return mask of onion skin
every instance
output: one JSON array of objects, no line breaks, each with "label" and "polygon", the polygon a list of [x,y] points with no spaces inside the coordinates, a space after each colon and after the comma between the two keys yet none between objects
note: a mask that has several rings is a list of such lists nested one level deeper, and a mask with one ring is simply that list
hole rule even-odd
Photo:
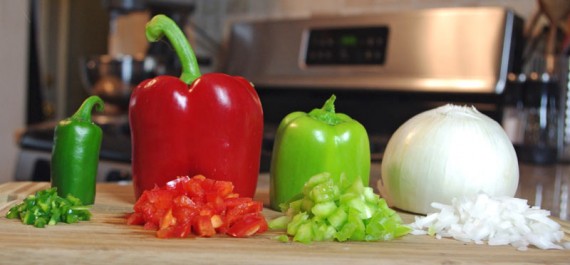
[{"label": "onion skin", "polygon": [[391,137],[385,150],[381,167],[381,178],[378,182],[378,189],[390,206],[418,214],[426,214],[437,211],[429,205],[433,202],[450,204],[455,197],[469,196],[482,192],[492,196],[506,196],[513,197],[518,187],[519,170],[517,157],[513,146],[502,127],[495,121],[471,107],[462,107],[449,104],[416,115],[401,125]]}]

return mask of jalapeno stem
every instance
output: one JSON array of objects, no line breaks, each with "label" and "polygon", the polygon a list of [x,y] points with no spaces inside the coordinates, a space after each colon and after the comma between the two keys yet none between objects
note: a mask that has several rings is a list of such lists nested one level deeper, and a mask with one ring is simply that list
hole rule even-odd
[{"label": "jalapeno stem", "polygon": [[86,99],[76,112],[72,115],[71,119],[74,120],[78,120],[82,121],[91,122],[91,114],[94,107],[96,108],[96,111],[101,112],[104,110],[104,103],[102,99],[100,97],[96,96],[90,96],[90,97]]},{"label": "jalapeno stem", "polygon": [[176,24],[175,22],[165,15],[156,15],[147,23],[145,31],[147,39],[152,42],[155,42],[159,40],[164,36],[166,36],[174,48],[181,63],[182,69],[180,80],[187,84],[191,83],[201,75],[195,55],[185,35]]}]

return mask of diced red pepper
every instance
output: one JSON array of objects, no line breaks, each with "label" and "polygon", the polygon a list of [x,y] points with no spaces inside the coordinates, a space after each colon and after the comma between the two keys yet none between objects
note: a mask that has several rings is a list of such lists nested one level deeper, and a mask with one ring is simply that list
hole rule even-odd
[{"label": "diced red pepper", "polygon": [[154,231],[158,230],[158,225],[156,223],[152,222],[148,222],[144,224],[143,229],[148,230],[156,230]]},{"label": "diced red pepper", "polygon": [[145,222],[145,220],[142,214],[140,213],[134,212],[136,213],[129,214],[127,217],[127,224],[130,225],[143,225]]},{"label": "diced red pepper", "polygon": [[244,204],[252,201],[252,198],[246,197],[229,197],[231,198],[226,198],[224,199],[224,203],[225,203],[227,208],[233,208],[241,204]]},{"label": "diced red pepper", "polygon": [[212,224],[210,216],[196,216],[198,217],[194,218],[193,230],[195,234],[201,237],[210,237],[216,234],[216,232]]},{"label": "diced red pepper", "polygon": [[168,227],[175,226],[176,224],[176,219],[172,214],[172,209],[169,209],[165,215],[161,218],[159,225],[159,227],[161,230],[166,228]]},{"label": "diced red pepper", "polygon": [[135,212],[127,216],[127,225],[144,225],[145,229],[157,230],[157,237],[162,238],[185,237],[195,235],[203,237],[210,237],[218,233],[224,233],[236,237],[245,237],[267,231],[267,222],[261,213],[263,209],[263,204],[250,198],[242,198],[237,194],[233,192],[233,185],[229,182],[211,180],[199,175],[194,177],[181,177],[171,181],[161,188],[156,188],[144,192],[134,206]]},{"label": "diced red pepper", "polygon": [[230,235],[236,237],[248,237],[256,234],[265,232],[268,228],[266,221],[262,216],[254,214],[248,214],[236,222],[226,233]]},{"label": "diced red pepper", "polygon": [[227,207],[222,197],[221,197],[216,194],[207,194],[206,197],[206,202],[207,206],[217,213],[222,213],[226,212]]},{"label": "diced red pepper", "polygon": [[212,188],[215,194],[222,198],[229,196],[233,192],[234,186],[229,182],[216,181],[213,186]]},{"label": "diced red pepper", "polygon": [[177,225],[175,226],[170,226],[163,229],[159,229],[156,234],[158,238],[181,238],[189,236],[191,236],[190,226],[183,226]]}]

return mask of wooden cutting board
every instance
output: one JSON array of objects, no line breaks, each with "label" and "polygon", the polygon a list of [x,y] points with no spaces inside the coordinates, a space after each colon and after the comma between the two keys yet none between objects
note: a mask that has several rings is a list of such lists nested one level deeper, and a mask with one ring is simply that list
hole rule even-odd
[{"label": "wooden cutting board", "polygon": [[[495,246],[467,244],[451,239],[437,239],[427,236],[415,236],[409,235],[396,240],[384,242],[320,242],[309,244],[279,242],[274,238],[283,232],[273,231],[250,238],[232,238],[225,236],[218,236],[211,238],[179,239],[159,239],[154,236],[154,232],[143,230],[141,226],[126,226],[124,217],[126,213],[131,212],[134,199],[131,184],[123,185],[104,183],[98,184],[96,202],[92,209],[93,217],[91,221],[74,224],[60,224],[41,229],[21,224],[18,220],[6,219],[5,215],[9,208],[37,190],[48,188],[49,183],[25,182],[12,182],[0,185],[0,264],[41,264],[45,263],[80,264],[179,264],[320,264],[496,264],[570,264],[570,250],[540,250],[532,247],[527,251],[519,251],[509,246]],[[268,202],[267,189],[261,189],[255,198]],[[267,218],[278,216],[277,212],[265,208],[264,213]],[[570,230],[570,224],[560,221],[566,234],[567,241]],[[407,223],[413,221],[413,216],[406,214],[400,214]]]}]

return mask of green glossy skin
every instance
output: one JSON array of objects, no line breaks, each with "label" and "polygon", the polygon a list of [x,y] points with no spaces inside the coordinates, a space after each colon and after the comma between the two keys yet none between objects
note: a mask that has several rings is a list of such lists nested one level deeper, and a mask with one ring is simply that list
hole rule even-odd
[{"label": "green glossy skin", "polygon": [[94,204],[96,179],[99,157],[100,147],[102,139],[102,130],[95,124],[91,120],[91,111],[95,105],[98,111],[103,111],[103,102],[98,96],[91,96],[86,100],[72,117],[63,120],[59,122],[55,129],[54,144],[52,151],[51,168],[51,186],[57,188],[58,195],[65,198],[69,194],[79,198],[84,205]]},{"label": "green glossy skin", "polygon": [[365,186],[369,185],[370,165],[370,149],[368,136],[364,127],[358,122],[347,115],[334,112],[334,94],[321,109],[315,109],[309,113],[299,112],[294,112],[288,115],[283,119],[278,128],[273,149],[270,173],[270,204],[272,209],[279,210],[279,205],[290,200],[302,192],[304,184],[314,175],[325,172],[330,173],[333,179],[338,183],[341,175],[351,184],[355,179],[360,178]]}]

